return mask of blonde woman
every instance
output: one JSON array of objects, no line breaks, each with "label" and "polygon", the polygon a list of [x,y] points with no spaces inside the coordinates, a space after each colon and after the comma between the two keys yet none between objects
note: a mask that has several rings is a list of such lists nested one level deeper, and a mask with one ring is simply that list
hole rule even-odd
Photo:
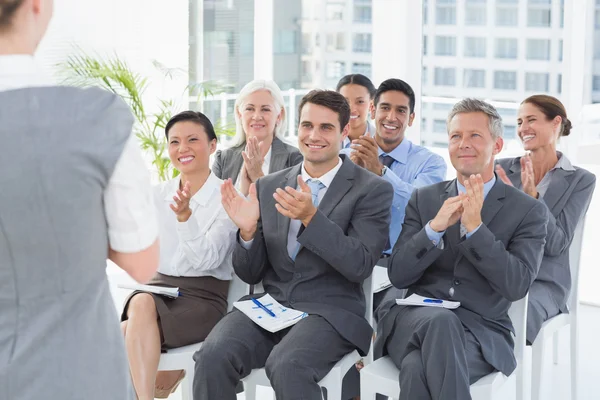
[{"label": "blonde woman", "polygon": [[240,92],[235,104],[236,134],[231,148],[216,152],[212,170],[217,177],[224,180],[230,178],[244,195],[248,194],[249,186],[262,176],[299,164],[303,159],[298,149],[285,143],[281,139],[286,127],[286,117],[283,97],[280,89],[275,82],[268,80],[254,80],[245,85]]}]

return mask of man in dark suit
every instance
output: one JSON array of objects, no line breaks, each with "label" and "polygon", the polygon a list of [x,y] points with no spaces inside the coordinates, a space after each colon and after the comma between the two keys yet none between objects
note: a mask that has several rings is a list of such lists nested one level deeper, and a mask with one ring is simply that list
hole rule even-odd
[{"label": "man in dark suit", "polygon": [[506,185],[494,175],[494,158],[502,149],[502,121],[494,107],[480,100],[465,99],[455,105],[448,116],[449,150],[452,163],[457,172],[457,179],[417,189],[408,204],[402,232],[395,246],[388,269],[390,279],[395,288],[407,288],[409,296],[412,292],[425,297],[461,302],[460,307],[452,311],[444,308],[396,305],[394,290],[390,291],[378,310],[380,321],[375,349],[375,357],[388,354],[400,370],[401,399],[470,400],[470,384],[497,369],[508,376],[516,367],[513,351],[512,324],[507,312],[512,302],[524,297],[536,276],[543,254],[548,216],[546,207],[517,189]]},{"label": "man in dark suit", "polygon": [[372,332],[369,322],[364,319],[365,305],[362,283],[370,274],[386,244],[393,190],[390,184],[338,154],[343,140],[347,136],[350,108],[344,97],[334,91],[312,91],[303,98],[299,106],[300,119],[298,142],[305,161],[301,164],[261,178],[251,187],[248,199],[243,198],[234,189],[230,179],[222,187],[223,206],[239,228],[238,242],[233,255],[233,264],[236,274],[248,284],[263,283],[266,292],[283,305],[306,312],[310,315],[288,329],[273,333],[265,331],[236,309],[218,323],[195,356],[196,366],[193,397],[197,400],[235,400],[237,383],[255,368],[264,367],[278,399],[322,399],[318,383],[338,360],[356,348],[364,355],[369,351]]}]

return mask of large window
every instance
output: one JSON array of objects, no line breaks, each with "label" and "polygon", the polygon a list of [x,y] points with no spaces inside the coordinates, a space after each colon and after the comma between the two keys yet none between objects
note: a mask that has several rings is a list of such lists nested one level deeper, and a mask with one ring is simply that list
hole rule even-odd
[{"label": "large window", "polygon": [[441,56],[456,56],[456,37],[450,36],[436,36],[435,45],[435,54]]},{"label": "large window", "polygon": [[363,23],[372,23],[372,9],[371,0],[354,0],[354,5],[353,16],[354,22]]},{"label": "large window", "polygon": [[549,88],[549,73],[541,73],[527,72],[525,75],[525,91],[542,92],[548,92]]},{"label": "large window", "polygon": [[273,48],[274,54],[292,54],[296,52],[296,31],[290,30],[282,30],[274,32],[274,41]]},{"label": "large window", "polygon": [[526,57],[529,60],[550,60],[550,40],[544,39],[527,39],[527,44],[526,48],[527,52]]},{"label": "large window", "polygon": [[494,71],[494,89],[511,90],[516,90],[517,86],[517,75],[516,71]]},{"label": "large window", "polygon": [[593,91],[600,91],[600,75],[594,75],[593,78],[593,83],[592,87]]},{"label": "large window", "polygon": [[353,52],[363,52],[370,53],[371,51],[372,39],[372,35],[369,33],[359,33],[353,35]]},{"label": "large window", "polygon": [[362,74],[368,77],[371,77],[372,71],[372,67],[370,63],[353,63],[352,66],[352,73],[357,74],[357,73]]},{"label": "large window", "polygon": [[436,23],[440,25],[456,25],[456,0],[436,0]]},{"label": "large window", "polygon": [[550,27],[551,23],[551,8],[552,0],[528,0],[527,23],[529,27]]},{"label": "large window", "polygon": [[516,59],[518,54],[518,42],[516,38],[497,38],[495,41],[495,57],[498,58],[512,59]]},{"label": "large window", "polygon": [[438,133],[447,133],[447,130],[446,121],[442,119],[434,119],[433,122],[433,132]]},{"label": "large window", "polygon": [[509,5],[498,4],[496,7],[496,26],[518,26],[518,5],[513,6]]},{"label": "large window", "polygon": [[337,61],[331,61],[326,64],[326,75],[328,79],[333,79],[337,80],[341,78],[341,77],[345,75],[345,62]]},{"label": "large window", "polygon": [[327,0],[326,7],[326,14],[327,20],[332,21],[342,21],[344,16],[343,14],[345,6],[344,2],[336,1],[331,1]]},{"label": "large window", "polygon": [[478,57],[482,58],[486,57],[487,53],[486,48],[486,38],[480,37],[465,37],[464,50],[464,57]]},{"label": "large window", "polygon": [[456,86],[456,72],[455,68],[448,68],[436,67],[434,71],[434,84],[437,86]]},{"label": "large window", "polygon": [[481,69],[464,69],[464,75],[463,84],[465,88],[485,88],[485,70]]},{"label": "large window", "polygon": [[345,33],[330,33],[328,34],[327,35],[327,50],[331,52],[336,51],[343,51],[346,49],[345,42]]},{"label": "large window", "polygon": [[466,0],[465,9],[465,24],[469,26],[481,26],[486,25],[487,19],[487,0]]}]

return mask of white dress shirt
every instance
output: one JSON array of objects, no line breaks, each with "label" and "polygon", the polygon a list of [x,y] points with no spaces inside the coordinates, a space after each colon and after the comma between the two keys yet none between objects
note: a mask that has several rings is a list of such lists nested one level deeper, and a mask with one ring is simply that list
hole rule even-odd
[{"label": "white dress shirt", "polygon": [[[301,173],[302,178],[305,182],[311,179],[319,180],[324,186],[319,192],[318,197],[319,205],[336,175],[342,165],[342,160],[338,157],[338,164],[325,174],[318,178],[311,177],[305,169],[304,162],[302,162]],[[297,236],[302,224],[301,220],[291,219],[289,227],[287,241],[287,246],[288,254],[296,254],[298,247]],[[253,239],[249,241],[245,241],[240,237],[240,242],[245,249],[250,249]],[[299,190],[298,185],[295,189]]]},{"label": "white dress shirt", "polygon": [[194,277],[203,276],[211,276],[221,280],[231,280],[233,271],[231,255],[235,241],[237,228],[227,215],[221,203],[220,187],[223,181],[211,173],[200,190],[191,197],[190,201],[191,217],[185,222],[178,222],[175,214],[169,205],[174,203],[173,198],[180,186],[180,177],[175,178],[156,186],[156,203],[159,215],[160,233],[160,261],[158,271],[163,274],[177,277],[184,276]]},{"label": "white dress shirt", "polygon": [[[158,227],[149,172],[143,161],[141,152],[132,134],[126,145],[104,192],[104,204],[107,221],[110,247],[115,251],[127,253],[134,253],[148,248],[156,239],[158,235]],[[33,56],[23,55],[0,56],[0,91],[5,91],[33,87],[56,86],[51,78],[45,75],[35,62]]]},{"label": "white dress shirt", "polygon": [[[269,174],[269,170],[271,157],[271,149],[273,148],[269,148],[269,150],[265,156],[264,159],[262,166],[262,171],[265,176]],[[236,182],[235,186],[239,191],[241,188],[241,178],[242,176],[241,171],[243,167],[243,164],[241,170],[240,168],[240,173],[238,173],[237,181]]]}]

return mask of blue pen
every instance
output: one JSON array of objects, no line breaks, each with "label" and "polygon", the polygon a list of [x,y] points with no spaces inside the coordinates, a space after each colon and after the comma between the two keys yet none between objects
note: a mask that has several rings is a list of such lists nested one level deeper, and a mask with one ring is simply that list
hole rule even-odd
[{"label": "blue pen", "polygon": [[270,315],[270,316],[275,317],[277,316],[270,310],[266,307],[258,300],[254,298],[251,298],[251,299],[258,307],[262,309]]},{"label": "blue pen", "polygon": [[423,302],[428,303],[434,303],[439,304],[443,303],[443,300],[435,299],[427,299],[429,298],[425,299],[424,298]]}]

